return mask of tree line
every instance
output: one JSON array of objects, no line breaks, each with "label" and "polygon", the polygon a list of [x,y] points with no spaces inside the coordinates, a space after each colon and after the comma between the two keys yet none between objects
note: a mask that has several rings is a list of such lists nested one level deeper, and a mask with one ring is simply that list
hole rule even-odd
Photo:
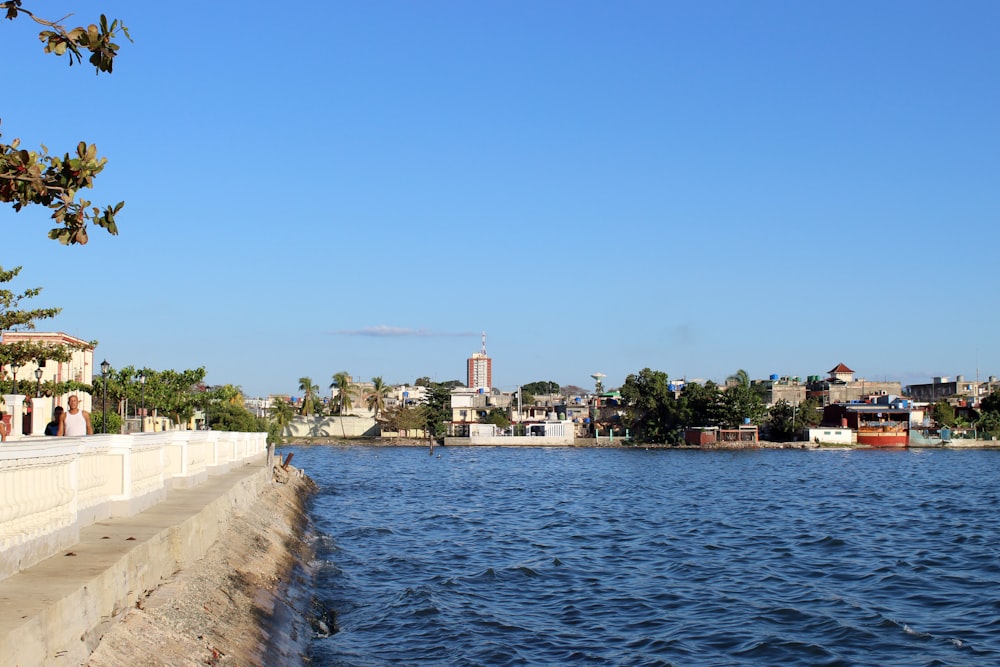
[{"label": "tree line", "polygon": [[972,428],[985,435],[995,438],[1000,438],[1000,392],[994,392],[982,400],[978,406],[978,410],[969,408],[957,411],[953,405],[946,400],[941,400],[934,404],[931,410],[931,417],[937,425],[944,427],[965,429]]},{"label": "tree line", "polygon": [[761,386],[752,384],[746,371],[741,369],[727,379],[726,387],[721,387],[711,381],[704,383],[686,383],[679,392],[670,386],[668,374],[662,371],[645,368],[637,374],[629,374],[620,390],[625,415],[623,427],[629,428],[630,434],[637,442],[677,444],[683,441],[684,430],[691,427],[708,426],[735,428],[744,423],[765,427],[771,440],[780,441],[792,440],[795,434],[806,428],[820,423],[822,416],[818,399],[808,399],[794,407],[783,399],[768,409]]},{"label": "tree line", "polygon": [[393,387],[385,383],[381,376],[373,377],[365,388],[354,382],[348,371],[341,371],[333,374],[329,386],[333,396],[325,403],[320,396],[320,388],[309,375],[298,379],[298,391],[302,393],[302,400],[297,407],[282,398],[272,402],[272,414],[277,415],[283,429],[296,414],[303,416],[337,416],[350,415],[356,404],[363,405],[372,413],[375,420],[386,430],[401,432],[416,430],[425,430],[436,437],[444,436],[450,416],[450,393],[453,388],[465,385],[459,381],[433,382],[427,377],[416,378],[414,386],[426,388],[426,401],[418,404],[405,403],[387,406],[387,398]]},{"label": "tree line", "polygon": [[[667,373],[646,368],[636,374],[629,375],[620,390],[625,414],[621,428],[630,428],[630,434],[637,442],[674,444],[682,442],[684,430],[691,427],[712,426],[731,428],[747,423],[761,427],[769,440],[781,442],[792,440],[805,429],[822,422],[822,406],[817,398],[809,398],[794,406],[783,399],[767,408],[763,385],[751,383],[746,372],[741,369],[728,378],[725,386],[721,387],[710,381],[703,384],[688,383],[678,392],[671,389]],[[931,406],[930,415],[938,426],[974,428],[988,436],[1000,438],[1000,393],[993,393],[980,403],[978,411],[970,409],[960,416],[948,401],[942,400]]]}]

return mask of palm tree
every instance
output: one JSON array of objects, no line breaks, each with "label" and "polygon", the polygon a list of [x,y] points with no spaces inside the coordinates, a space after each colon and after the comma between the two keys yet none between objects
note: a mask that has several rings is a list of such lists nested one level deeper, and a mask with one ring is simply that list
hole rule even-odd
[{"label": "palm tree", "polygon": [[385,384],[381,376],[372,377],[372,387],[367,393],[365,398],[368,409],[373,411],[373,417],[377,420],[380,412],[384,411],[385,405],[385,398],[391,388]]},{"label": "palm tree", "polygon": [[270,411],[270,416],[273,422],[277,424],[282,435],[284,434],[284,429],[291,421],[294,413],[293,408],[290,403],[280,398],[276,398],[272,403]]},{"label": "palm tree", "polygon": [[352,384],[351,377],[346,371],[341,371],[333,375],[331,387],[338,390],[335,398],[342,428],[342,436],[346,439],[346,431],[343,419],[344,411],[349,411],[353,408],[352,399],[354,392],[354,385]]},{"label": "palm tree", "polygon": [[733,374],[727,377],[726,383],[728,384],[732,383],[738,386],[747,387],[751,385],[749,374],[744,369],[740,369]]},{"label": "palm tree", "polygon": [[345,411],[349,411],[353,408],[354,386],[351,380],[351,376],[344,370],[333,375],[332,380],[331,389],[335,388],[338,390],[335,399],[337,404],[338,412],[342,417]]},{"label": "palm tree", "polygon": [[300,377],[298,390],[304,393],[303,403],[301,411],[302,415],[306,416],[310,415],[313,409],[314,397],[320,388],[315,385],[310,377]]}]

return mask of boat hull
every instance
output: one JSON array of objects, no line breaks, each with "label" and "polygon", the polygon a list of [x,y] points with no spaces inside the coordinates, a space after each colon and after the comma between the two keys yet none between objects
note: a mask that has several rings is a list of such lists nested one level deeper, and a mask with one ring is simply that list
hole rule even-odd
[{"label": "boat hull", "polygon": [[907,430],[872,430],[858,429],[857,439],[857,443],[874,447],[907,447],[909,443],[909,434]]}]

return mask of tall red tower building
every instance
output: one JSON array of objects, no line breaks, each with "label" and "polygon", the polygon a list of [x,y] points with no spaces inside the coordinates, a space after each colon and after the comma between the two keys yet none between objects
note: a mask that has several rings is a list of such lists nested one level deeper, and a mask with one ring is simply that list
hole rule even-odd
[{"label": "tall red tower building", "polygon": [[488,357],[486,350],[486,333],[482,332],[482,347],[480,352],[474,353],[467,361],[467,387],[471,389],[484,389],[488,391],[492,388],[492,359]]}]

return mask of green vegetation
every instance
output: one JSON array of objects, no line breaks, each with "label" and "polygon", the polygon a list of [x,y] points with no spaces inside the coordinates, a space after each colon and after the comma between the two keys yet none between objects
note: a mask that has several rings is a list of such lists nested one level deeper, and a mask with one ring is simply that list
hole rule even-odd
[{"label": "green vegetation", "polygon": [[522,395],[526,393],[533,395],[537,395],[558,394],[560,391],[560,385],[553,381],[534,381],[521,386]]},{"label": "green vegetation", "polygon": [[373,412],[373,417],[377,420],[379,415],[385,408],[385,399],[387,395],[391,390],[391,387],[386,384],[381,376],[372,377],[372,388],[366,393],[365,398],[366,405],[369,410]]},{"label": "green vegetation", "polygon": [[662,443],[675,444],[683,441],[683,432],[686,428],[702,426],[717,426],[725,428],[735,428],[745,423],[769,427],[771,438],[781,441],[790,439],[802,429],[820,422],[821,418],[816,399],[805,400],[797,408],[781,400],[768,411],[758,386],[751,383],[748,374],[742,369],[729,377],[725,388],[721,388],[712,382],[686,384],[679,394],[669,388],[668,375],[664,372],[645,368],[637,374],[630,374],[619,391],[627,409],[627,422],[634,440],[641,443]]},{"label": "green vegetation", "polygon": [[[24,308],[22,304],[38,296],[43,288],[30,288],[19,293],[5,287],[0,289],[0,331],[30,331],[36,329],[36,321],[51,319],[60,312],[62,308]],[[63,362],[69,361],[75,350],[97,345],[95,341],[79,346],[31,341],[19,341],[0,346],[0,366],[24,365],[30,362],[41,364],[48,360]],[[46,395],[60,394],[75,390],[91,391],[90,386],[74,382],[54,383],[50,381],[43,386]],[[19,275],[22,267],[5,270],[0,266],[0,284],[5,285],[11,282]],[[21,393],[35,393],[35,380],[26,377],[17,379]],[[11,387],[15,394],[17,388]],[[30,385],[29,390],[23,390]]]},{"label": "green vegetation", "polygon": [[294,416],[294,407],[287,401],[276,397],[272,402],[270,410],[270,417],[268,421],[268,443],[282,444],[284,440],[283,435],[285,427],[290,424]]},{"label": "green vegetation", "polygon": [[[116,434],[121,432],[122,421],[120,416],[114,412],[107,413],[107,433]],[[90,421],[95,434],[105,433],[104,429],[104,413],[100,411],[95,411],[90,413]]]},{"label": "green vegetation", "polygon": [[211,403],[209,411],[209,427],[213,430],[255,433],[253,432],[269,432],[267,421],[254,415],[241,404],[236,404],[226,401]]},{"label": "green vegetation", "polygon": [[344,370],[333,375],[330,389],[337,389],[337,393],[334,399],[336,409],[338,415],[343,415],[353,409],[353,399],[355,398],[357,389],[351,380],[351,376]]},{"label": "green vegetation", "polygon": [[507,428],[511,423],[505,410],[498,408],[492,408],[486,416],[482,418],[481,423],[488,424],[492,424],[500,428]]},{"label": "green vegetation", "polygon": [[315,385],[309,376],[299,378],[298,390],[303,392],[303,400],[300,413],[304,416],[308,416],[316,411],[317,394],[319,390],[318,385]]},{"label": "green vegetation", "polygon": [[727,377],[726,383],[744,387],[749,387],[751,383],[749,375],[744,369],[739,369],[734,374]]},{"label": "green vegetation", "polygon": [[793,440],[795,436],[804,430],[821,422],[822,414],[819,409],[819,401],[814,397],[801,402],[798,406],[793,406],[783,399],[777,402],[769,411],[769,438],[774,441],[783,442]]},{"label": "green vegetation", "polygon": [[718,423],[717,413],[718,409],[717,405],[719,393],[719,388],[714,382],[708,381],[703,385],[699,383],[687,383],[684,388],[679,399],[678,420],[683,426],[696,425],[712,425]]},{"label": "green vegetation", "polygon": [[[91,206],[91,202],[77,198],[77,193],[84,188],[92,188],[94,179],[103,169],[108,160],[98,156],[96,146],[79,142],[74,151],[51,156],[44,144],[39,152],[20,148],[20,140],[15,138],[10,144],[0,142],[0,202],[10,203],[15,211],[34,205],[48,207],[57,226],[49,231],[49,237],[65,244],[87,244],[87,223],[93,223],[116,236],[117,228],[115,217],[124,206],[124,202],[102,209]],[[131,41],[126,27],[117,20],[109,22],[103,14],[97,24],[68,28],[58,21],[44,20],[23,6],[23,0],[7,0],[0,3],[0,9],[9,21],[24,17],[43,27],[38,36],[43,43],[45,52],[68,57],[69,66],[80,62],[89,53],[88,61],[98,73],[111,73],[119,48],[116,41],[122,35]],[[22,82],[21,88],[31,83]]]},{"label": "green vegetation", "polygon": [[[427,406],[423,406],[426,420],[425,425],[429,433],[435,437],[443,437],[446,432],[446,423],[451,420],[450,399],[450,392],[453,387],[450,383],[433,383],[429,386]],[[460,382],[458,386],[463,386]]]},{"label": "green vegetation", "polygon": [[[215,388],[213,395],[203,383],[206,371],[204,367],[182,371],[168,370],[159,371],[147,368],[138,369],[130,365],[119,369],[110,369],[107,379],[107,394],[108,406],[117,405],[117,414],[126,416],[129,411],[137,415],[140,405],[144,405],[148,413],[167,415],[178,425],[188,423],[196,411],[203,409],[207,402],[222,396],[231,401],[234,393],[238,395],[239,390],[230,386]],[[93,391],[95,409],[104,410],[104,378],[97,374],[94,378]],[[145,377],[145,384],[139,381],[140,376]],[[111,412],[109,408],[109,429]]]},{"label": "green vegetation", "polygon": [[621,396],[628,408],[628,416],[633,436],[638,442],[657,443],[678,442],[678,431],[682,426],[678,413],[678,404],[668,386],[668,375],[664,372],[645,368],[638,374],[629,374],[620,390]]},{"label": "green vegetation", "polygon": [[952,428],[958,425],[954,408],[947,400],[941,400],[934,404],[931,414],[932,418],[939,426]]},{"label": "green vegetation", "polygon": [[991,437],[1000,438],[1000,392],[995,392],[983,399],[980,405],[980,415],[977,425],[977,429],[984,432]]},{"label": "green vegetation", "polygon": [[403,433],[410,431],[425,429],[427,422],[426,406],[399,406],[387,409],[383,413],[383,417],[381,421],[385,426],[387,430]]},{"label": "green vegetation", "polygon": [[748,384],[740,384],[736,386],[730,386],[721,394],[718,405],[719,425],[731,428],[735,428],[744,423],[762,425],[767,419],[767,409],[760,393]]},{"label": "green vegetation", "polygon": [[788,441],[792,440],[794,435],[797,431],[795,427],[794,420],[796,410],[791,404],[782,399],[773,406],[770,412],[770,436],[777,441]]},{"label": "green vegetation", "polygon": [[160,371],[146,369],[147,380],[146,387],[147,407],[151,389],[153,404],[157,410],[170,417],[178,425],[188,423],[196,411],[203,408],[206,398],[211,402],[212,397],[204,383],[205,371],[204,367],[182,371],[168,370]]}]

